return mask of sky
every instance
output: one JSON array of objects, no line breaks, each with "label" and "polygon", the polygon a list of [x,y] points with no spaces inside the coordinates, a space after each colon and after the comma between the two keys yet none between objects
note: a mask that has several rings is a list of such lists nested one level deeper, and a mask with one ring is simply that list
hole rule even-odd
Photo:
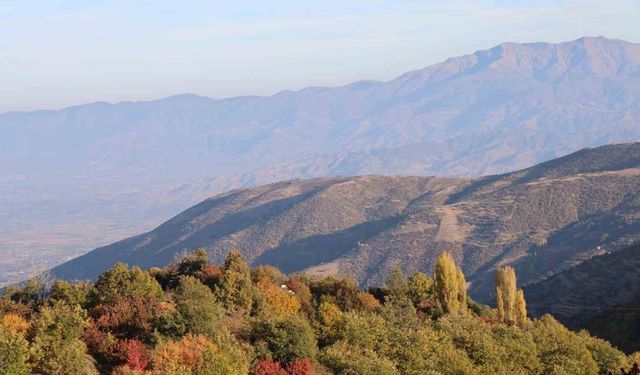
[{"label": "sky", "polygon": [[286,89],[298,89],[309,86],[337,86],[364,79],[389,80],[407,71],[420,68],[457,56],[492,47],[503,42],[562,42],[585,36],[602,36],[640,43],[640,0],[583,1],[515,0],[380,1],[372,0],[277,1],[239,0],[234,1],[70,0],[0,0],[0,112],[16,110],[52,109],[98,101],[150,100],[182,93],[192,93],[217,98],[242,95],[270,95]]}]

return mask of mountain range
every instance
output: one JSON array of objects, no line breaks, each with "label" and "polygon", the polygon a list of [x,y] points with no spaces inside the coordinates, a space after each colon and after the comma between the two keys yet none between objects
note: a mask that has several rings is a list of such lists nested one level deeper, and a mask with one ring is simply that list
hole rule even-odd
[{"label": "mountain range", "polygon": [[399,267],[407,273],[430,272],[438,255],[446,249],[452,253],[467,275],[472,296],[485,303],[492,300],[495,268],[502,265],[515,266],[521,284],[532,284],[608,252],[615,252],[640,240],[640,143],[623,143],[587,149],[519,171],[479,178],[384,176],[335,177],[280,182],[254,188],[234,190],[205,200],[150,231],[98,249],[53,269],[53,276],[69,279],[92,279],[118,261],[147,267],[167,265],[185,250],[204,247],[214,261],[221,262],[231,249],[240,249],[252,264],[272,264],[287,272],[348,275],[355,278],[364,286],[381,285],[392,269]]},{"label": "mountain range", "polygon": [[[117,239],[146,231],[191,205],[215,193],[287,179],[372,174],[466,177],[502,173],[523,168],[587,147],[640,138],[640,44],[597,37],[562,43],[505,44],[403,74],[388,82],[362,81],[335,88],[316,87],[284,92],[268,97],[207,98],[194,95],[181,95],[150,102],[96,103],[54,111],[15,112],[0,114],[0,250],[15,259],[46,260],[51,265]],[[307,194],[343,184],[396,186],[398,203],[386,203],[379,214],[359,212],[367,219],[399,216],[420,193],[440,199],[472,180],[440,178],[361,177],[312,180],[295,187]],[[497,243],[492,249],[477,248],[476,261],[467,261],[465,267],[477,273],[500,247]],[[458,221],[458,213],[432,213],[434,219],[442,215]],[[367,204],[391,193],[382,188]],[[356,270],[362,278],[376,261]],[[263,194],[277,194],[280,185],[271,185]],[[356,221],[345,219],[343,230]],[[424,204],[442,205],[444,201],[430,202]]]}]

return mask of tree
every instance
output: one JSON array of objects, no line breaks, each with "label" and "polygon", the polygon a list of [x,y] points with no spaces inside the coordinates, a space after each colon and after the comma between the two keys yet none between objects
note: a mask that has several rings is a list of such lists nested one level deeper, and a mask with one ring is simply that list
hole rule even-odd
[{"label": "tree", "polygon": [[284,274],[277,268],[270,265],[260,265],[255,267],[251,270],[251,274],[253,282],[257,283],[264,279],[270,282],[280,285],[284,282],[286,278]]},{"label": "tree", "polygon": [[49,294],[49,298],[54,301],[59,301],[71,305],[78,305],[85,307],[89,300],[89,296],[94,292],[92,284],[85,282],[71,284],[63,280],[56,280],[53,285]]},{"label": "tree", "polygon": [[331,370],[337,375],[349,375],[353,374],[364,375],[399,375],[400,373],[390,359],[380,356],[375,352],[371,350],[358,348],[351,345],[344,341],[340,341],[322,350],[320,358],[320,362]]},{"label": "tree", "polygon": [[279,362],[275,362],[267,359],[263,359],[258,362],[254,371],[255,375],[289,375],[287,371],[283,368]]},{"label": "tree", "polygon": [[192,369],[196,368],[200,363],[204,361],[204,355],[207,350],[216,351],[216,346],[208,337],[201,335],[194,335],[188,334],[179,340],[163,343],[156,347],[152,354],[152,359],[154,374],[162,375],[185,374],[192,374]]},{"label": "tree", "polygon": [[92,358],[87,353],[86,345],[80,339],[83,330],[87,325],[86,313],[78,306],[71,306],[60,303],[54,303],[53,305],[44,307],[41,311],[34,327],[35,333],[31,353],[31,359],[36,373],[50,375],[68,374],[89,375],[97,374]]},{"label": "tree", "polygon": [[496,303],[498,314],[498,319],[508,323],[515,323],[523,326],[528,321],[527,317],[526,304],[523,291],[516,288],[517,283],[515,271],[512,267],[501,267],[496,270]]},{"label": "tree", "polygon": [[590,352],[585,346],[583,341],[573,333],[564,327],[549,315],[545,315],[537,320],[531,332],[539,352],[539,356],[542,366],[542,374],[568,374],[597,375],[599,372],[598,366]]},{"label": "tree", "polygon": [[12,313],[10,313],[5,315],[0,318],[0,328],[7,332],[15,333],[20,335],[24,337],[30,327],[30,323],[20,316]]},{"label": "tree", "polygon": [[246,375],[249,371],[249,362],[246,354],[232,335],[227,332],[222,332],[214,338],[215,348],[209,348],[204,352],[203,359],[193,370],[193,375]]},{"label": "tree", "polygon": [[407,293],[408,287],[406,279],[401,269],[398,267],[393,269],[392,269],[387,278],[385,285],[390,295],[397,297],[403,296]]},{"label": "tree", "polygon": [[126,363],[129,368],[135,371],[142,371],[146,370],[149,363],[149,357],[147,349],[143,343],[139,341],[134,339],[135,340],[125,340],[121,344],[123,348],[125,355]]},{"label": "tree", "polygon": [[184,254],[178,257],[177,262],[177,272],[179,276],[195,276],[199,272],[204,270],[208,263],[208,255],[207,251],[203,248],[199,248],[194,251],[195,252]]},{"label": "tree", "polygon": [[466,308],[467,304],[467,286],[464,274],[461,268],[457,267],[457,271],[458,299],[459,303],[462,308]]},{"label": "tree", "polygon": [[316,372],[312,362],[308,359],[303,359],[295,362],[290,365],[287,370],[290,375],[312,375],[316,374]]},{"label": "tree", "polygon": [[257,322],[254,326],[252,334],[254,342],[263,342],[267,349],[274,359],[288,366],[294,362],[301,359],[314,359],[317,352],[317,343],[312,329],[307,321],[301,318],[295,317],[290,317],[285,319],[281,319],[274,321],[267,321]]},{"label": "tree", "polygon": [[110,303],[116,300],[116,298],[131,297],[156,298],[161,298],[163,294],[162,288],[156,280],[147,272],[142,271],[139,267],[128,268],[128,266],[122,263],[118,263],[110,269],[99,276],[95,284],[96,292],[96,303]]},{"label": "tree", "polygon": [[433,288],[434,284],[432,278],[421,272],[419,272],[409,277],[408,281],[407,294],[417,308],[424,308],[433,302]]},{"label": "tree", "polygon": [[462,271],[457,266],[452,256],[447,252],[443,252],[437,259],[434,271],[434,282],[436,298],[441,308],[446,312],[461,311],[466,305],[466,285]]},{"label": "tree", "polygon": [[357,298],[358,296],[358,309],[362,311],[371,312],[375,310],[380,307],[380,302],[371,294],[367,292],[359,292]]},{"label": "tree", "polygon": [[300,300],[298,299],[293,291],[284,290],[279,286],[266,279],[260,279],[257,284],[256,287],[262,294],[264,298],[263,303],[263,311],[267,313],[274,313],[280,316],[284,316],[294,314],[300,310],[301,304]]},{"label": "tree", "polygon": [[515,312],[516,318],[516,322],[519,326],[523,326],[528,323],[527,312],[526,307],[526,303],[523,290],[518,288],[516,295]]},{"label": "tree", "polygon": [[615,374],[626,365],[627,359],[624,354],[615,348],[609,343],[598,338],[590,336],[588,332],[583,330],[577,334],[583,341],[585,346],[589,351],[597,364],[599,369],[599,375]]},{"label": "tree", "polygon": [[25,375],[30,373],[30,367],[28,363],[29,353],[28,343],[21,334],[17,332],[7,331],[0,325],[0,374],[7,375]]},{"label": "tree", "polygon": [[222,314],[219,307],[216,303],[214,295],[209,288],[193,277],[189,276],[182,276],[175,291],[174,298],[176,308],[187,331],[193,334],[198,334],[214,336],[217,330]]},{"label": "tree", "polygon": [[246,313],[251,311],[253,296],[253,289],[250,270],[248,265],[243,255],[238,250],[233,250],[228,254],[224,264],[224,272],[221,278],[219,287],[216,294],[227,309],[234,311],[240,311]]}]

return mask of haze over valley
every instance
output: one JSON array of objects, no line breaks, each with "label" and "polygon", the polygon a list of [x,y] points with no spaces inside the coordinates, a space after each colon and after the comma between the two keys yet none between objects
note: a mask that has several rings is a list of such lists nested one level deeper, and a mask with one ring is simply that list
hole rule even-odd
[{"label": "haze over valley", "polygon": [[590,36],[565,43],[507,43],[404,74],[388,82],[362,81],[340,87],[312,87],[296,91],[284,91],[270,97],[244,97],[214,99],[193,95],[180,95],[150,102],[96,103],[55,111],[9,112],[0,116],[0,252],[14,255],[3,259],[0,282],[15,281],[98,247],[151,229],[195,203],[222,191],[296,178],[374,174],[455,177],[483,176],[517,170],[588,147],[640,139],[640,44]]}]

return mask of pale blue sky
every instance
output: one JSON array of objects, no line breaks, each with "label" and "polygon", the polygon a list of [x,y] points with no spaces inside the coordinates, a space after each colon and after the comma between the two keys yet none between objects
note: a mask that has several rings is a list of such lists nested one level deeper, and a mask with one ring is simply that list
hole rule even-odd
[{"label": "pale blue sky", "polygon": [[364,0],[354,1],[245,1],[59,0],[0,0],[0,111],[55,108],[95,101],[147,100],[187,92],[216,97],[256,94],[267,95],[286,89],[297,89],[312,85],[335,86],[362,79],[388,80],[406,71],[430,65],[454,55],[466,54],[504,42],[550,41],[556,42],[597,35],[640,42],[640,0],[601,1],[509,1],[505,0],[389,1]]}]

